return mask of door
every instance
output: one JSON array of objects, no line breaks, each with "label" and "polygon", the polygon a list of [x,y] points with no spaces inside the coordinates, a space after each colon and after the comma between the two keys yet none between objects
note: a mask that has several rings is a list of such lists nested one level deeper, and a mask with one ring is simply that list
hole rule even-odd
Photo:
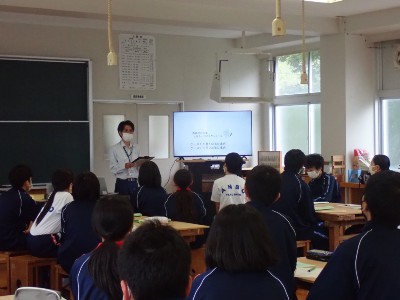
[{"label": "door", "polygon": [[118,124],[123,120],[130,119],[135,125],[134,139],[139,145],[141,155],[156,156],[154,161],[159,167],[162,177],[162,185],[166,187],[167,191],[173,191],[173,186],[172,179],[175,172],[180,166],[175,161],[172,150],[172,122],[173,112],[180,110],[180,103],[168,104],[164,104],[156,103],[152,104],[124,103],[118,103],[99,101],[94,101],[93,108],[93,141],[94,171],[97,176],[105,177],[108,191],[110,192],[114,191],[115,180],[114,176],[109,169],[109,164],[108,151],[110,146],[120,141],[117,129]]}]

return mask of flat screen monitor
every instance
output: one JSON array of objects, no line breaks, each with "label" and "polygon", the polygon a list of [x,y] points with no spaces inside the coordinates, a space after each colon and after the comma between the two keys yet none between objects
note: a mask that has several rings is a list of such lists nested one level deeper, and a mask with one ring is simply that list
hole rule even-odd
[{"label": "flat screen monitor", "polygon": [[235,152],[243,156],[252,156],[252,113],[249,109],[248,111],[202,111],[174,112],[173,121],[173,148],[175,157],[201,157],[224,156],[231,152]]}]

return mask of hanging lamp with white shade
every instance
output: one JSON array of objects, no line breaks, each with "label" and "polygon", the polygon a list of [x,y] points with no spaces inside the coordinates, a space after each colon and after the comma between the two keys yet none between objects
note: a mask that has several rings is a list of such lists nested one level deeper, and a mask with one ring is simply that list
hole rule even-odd
[{"label": "hanging lamp with white shade", "polygon": [[118,65],[118,59],[117,55],[114,50],[112,38],[112,0],[108,0],[108,38],[109,52],[107,56],[107,65],[109,66],[113,66]]},{"label": "hanging lamp with white shade", "polygon": [[286,34],[286,29],[284,20],[281,17],[281,0],[276,0],[276,18],[273,20],[272,25],[272,36],[282,36]]}]

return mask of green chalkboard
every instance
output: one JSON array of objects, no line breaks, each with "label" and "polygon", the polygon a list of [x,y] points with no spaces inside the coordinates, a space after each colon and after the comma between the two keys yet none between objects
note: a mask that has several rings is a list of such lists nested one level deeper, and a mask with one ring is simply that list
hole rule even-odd
[{"label": "green chalkboard", "polygon": [[33,183],[43,183],[50,182],[51,174],[58,168],[70,168],[76,173],[90,169],[90,134],[88,112],[88,62],[67,61],[40,59],[28,59],[0,58],[0,136],[2,141],[0,147],[0,185],[8,183],[8,172],[14,165],[23,163],[31,167],[34,175]]}]

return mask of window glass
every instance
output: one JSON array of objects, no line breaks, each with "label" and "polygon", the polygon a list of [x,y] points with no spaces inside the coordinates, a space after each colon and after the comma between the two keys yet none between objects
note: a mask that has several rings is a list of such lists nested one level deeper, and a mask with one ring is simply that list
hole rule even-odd
[{"label": "window glass", "polygon": [[309,115],[310,137],[310,153],[321,153],[321,105],[319,104],[310,104],[309,107],[310,112]]},{"label": "window glass", "polygon": [[125,116],[123,115],[103,115],[103,139],[104,155],[107,159],[108,157],[108,152],[110,147],[120,141],[121,138],[119,136],[116,129],[118,128],[119,123],[125,120]]},{"label": "window glass", "polygon": [[400,161],[400,117],[400,99],[386,99],[382,101],[382,146],[383,154],[387,155],[390,158],[392,166],[397,166]]},{"label": "window glass", "polygon": [[321,92],[320,79],[320,52],[318,51],[311,51],[310,54],[310,65],[311,65],[309,77],[310,78],[309,82],[310,86],[310,93],[316,93]]},{"label": "window glass", "polygon": [[282,151],[283,155],[288,151],[292,149],[301,149],[305,154],[314,153],[321,153],[321,127],[320,104],[303,104],[305,105],[282,106],[275,106],[275,150]]},{"label": "window glass", "polygon": [[[275,93],[276,96],[289,95],[300,94],[304,94],[308,93],[308,84],[300,84],[300,79],[302,71],[302,53],[297,53],[289,55],[279,56],[276,59],[276,70]],[[308,68],[306,65],[306,69],[308,73]]]},{"label": "window glass", "polygon": [[158,116],[150,115],[149,118],[149,156],[153,156],[157,158],[169,158],[169,119],[168,115],[163,116],[157,115]]},{"label": "window glass", "polygon": [[275,110],[275,130],[276,151],[282,151],[283,155],[288,151],[292,149],[299,149],[308,154],[308,110],[307,105],[295,105],[293,106],[277,106]]}]

